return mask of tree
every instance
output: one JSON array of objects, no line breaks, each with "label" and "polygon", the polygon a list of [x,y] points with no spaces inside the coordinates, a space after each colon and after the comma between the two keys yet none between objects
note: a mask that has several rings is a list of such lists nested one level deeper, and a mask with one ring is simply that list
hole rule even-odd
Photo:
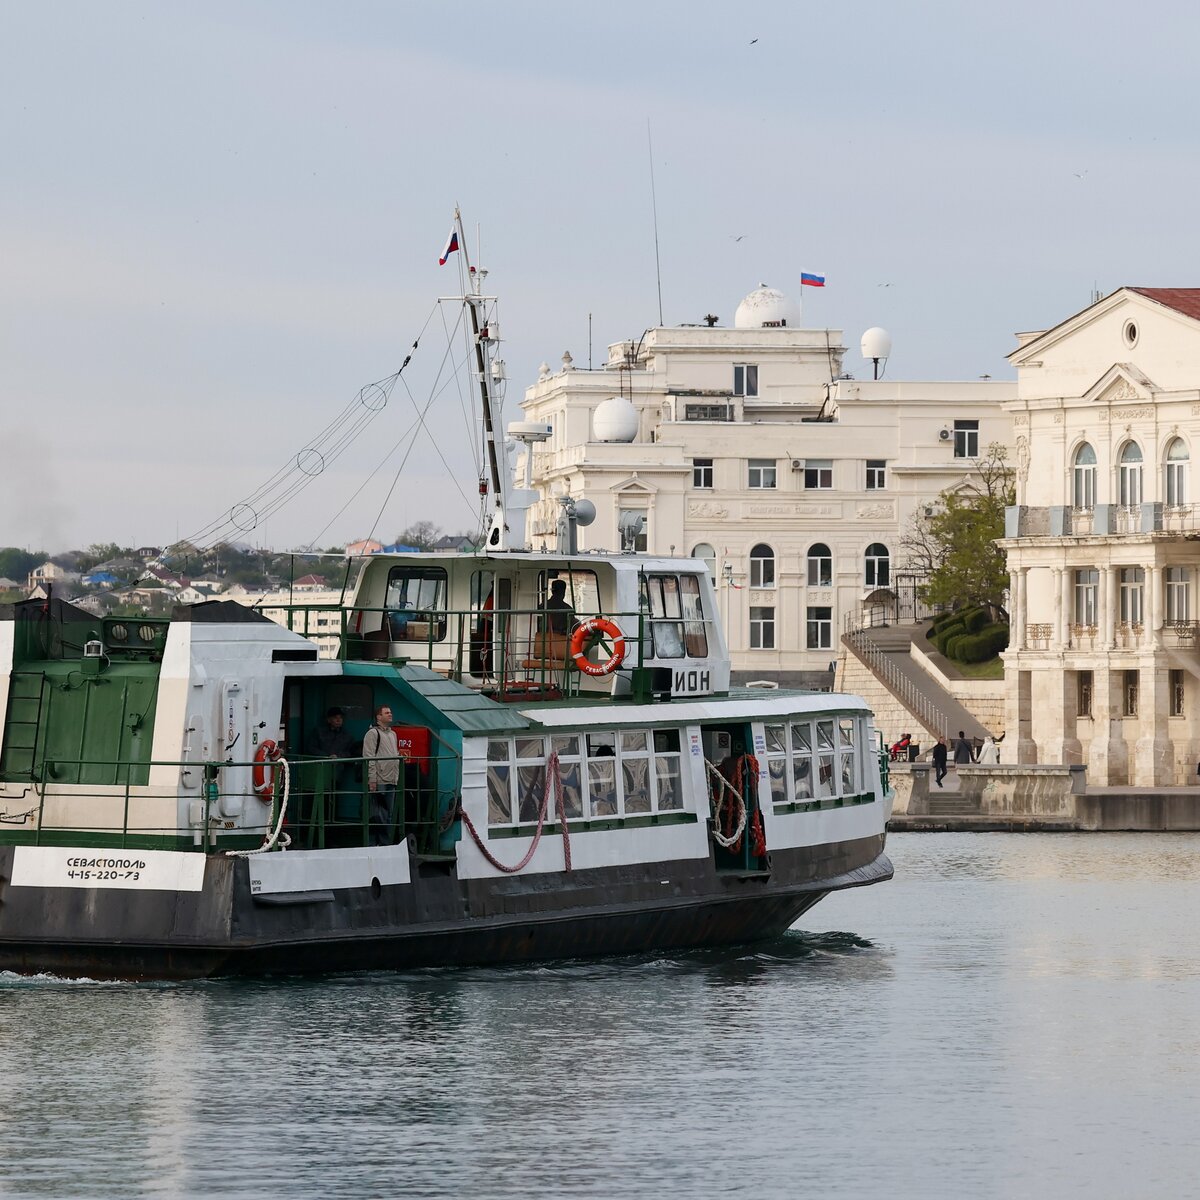
[{"label": "tree", "polygon": [[1004,536],[1004,508],[1015,503],[1014,472],[1007,462],[1007,450],[994,442],[979,463],[977,472],[962,485],[944,490],[933,505],[914,514],[901,540],[909,567],[926,574],[928,581],[921,593],[927,602],[953,609],[975,605],[987,607],[997,621],[1009,619],[1003,602],[1009,581],[1005,555],[995,543]]},{"label": "tree", "polygon": [[0,577],[8,578],[23,584],[33,568],[48,560],[45,551],[30,552],[16,547],[0,548]]},{"label": "tree", "polygon": [[441,529],[431,521],[423,520],[414,523],[397,535],[396,541],[401,544],[415,547],[420,550],[430,550],[441,535]]}]

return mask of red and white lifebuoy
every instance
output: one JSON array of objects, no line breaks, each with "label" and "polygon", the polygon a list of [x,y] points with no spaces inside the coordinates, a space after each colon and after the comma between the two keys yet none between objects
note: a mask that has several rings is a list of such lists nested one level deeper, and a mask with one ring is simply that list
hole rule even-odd
[{"label": "red and white lifebuoy", "polygon": [[276,768],[273,763],[281,757],[282,751],[275,741],[266,738],[259,746],[255,754],[252,776],[253,788],[259,798],[269,802],[273,799]]},{"label": "red and white lifebuoy", "polygon": [[[620,667],[625,655],[625,640],[622,632],[616,624],[604,617],[592,617],[577,625],[570,642],[570,656],[579,672],[598,677],[612,673]],[[597,634],[612,641],[608,659],[599,663],[591,663],[585,656],[593,637]]]}]

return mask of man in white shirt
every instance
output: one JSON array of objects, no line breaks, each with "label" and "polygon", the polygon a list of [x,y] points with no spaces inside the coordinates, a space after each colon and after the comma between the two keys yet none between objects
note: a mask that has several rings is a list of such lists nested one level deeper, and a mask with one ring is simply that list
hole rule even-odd
[{"label": "man in white shirt", "polygon": [[395,795],[400,773],[400,763],[397,733],[392,729],[393,715],[389,706],[383,705],[375,711],[375,723],[367,732],[364,738],[362,754],[367,764],[371,809],[370,816],[370,840],[373,845],[391,844],[395,819]]}]

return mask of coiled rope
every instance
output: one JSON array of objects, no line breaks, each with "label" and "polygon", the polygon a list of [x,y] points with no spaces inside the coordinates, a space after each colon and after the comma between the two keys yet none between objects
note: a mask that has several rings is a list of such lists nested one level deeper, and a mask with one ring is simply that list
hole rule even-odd
[{"label": "coiled rope", "polygon": [[[727,849],[736,850],[740,844],[747,822],[747,807],[742,793],[709,761],[705,760],[707,771],[715,786],[711,790],[711,811],[713,820],[712,837],[717,844]],[[737,802],[738,814],[734,828],[727,833],[722,831],[722,814],[726,807],[730,796]]]},{"label": "coiled rope", "polygon": [[552,752],[547,761],[545,784],[539,808],[536,831],[531,844],[522,860],[514,866],[506,865],[495,858],[480,837],[470,816],[460,805],[459,814],[470,835],[483,856],[495,869],[507,874],[514,874],[522,870],[532,860],[542,837],[552,786],[555,794],[555,809],[562,831],[565,871],[572,871],[572,863],[569,833],[557,752]]},{"label": "coiled rope", "polygon": [[[260,847],[249,850],[229,850],[224,853],[231,857],[249,857],[272,850],[280,840],[287,809],[290,792],[290,770],[288,762],[285,757],[280,757],[273,762],[281,768],[283,782],[279,813],[276,825]],[[290,835],[282,833],[281,849],[286,849],[291,843]]]}]

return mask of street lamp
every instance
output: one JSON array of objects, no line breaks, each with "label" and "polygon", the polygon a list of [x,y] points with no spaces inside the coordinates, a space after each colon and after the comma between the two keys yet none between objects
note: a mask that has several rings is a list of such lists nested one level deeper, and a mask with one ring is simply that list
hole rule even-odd
[{"label": "street lamp", "polygon": [[861,345],[861,352],[863,357],[872,361],[874,372],[873,379],[878,380],[883,372],[880,367],[881,360],[885,363],[890,354],[892,346],[891,335],[884,329],[880,327],[872,327],[862,334]]}]

